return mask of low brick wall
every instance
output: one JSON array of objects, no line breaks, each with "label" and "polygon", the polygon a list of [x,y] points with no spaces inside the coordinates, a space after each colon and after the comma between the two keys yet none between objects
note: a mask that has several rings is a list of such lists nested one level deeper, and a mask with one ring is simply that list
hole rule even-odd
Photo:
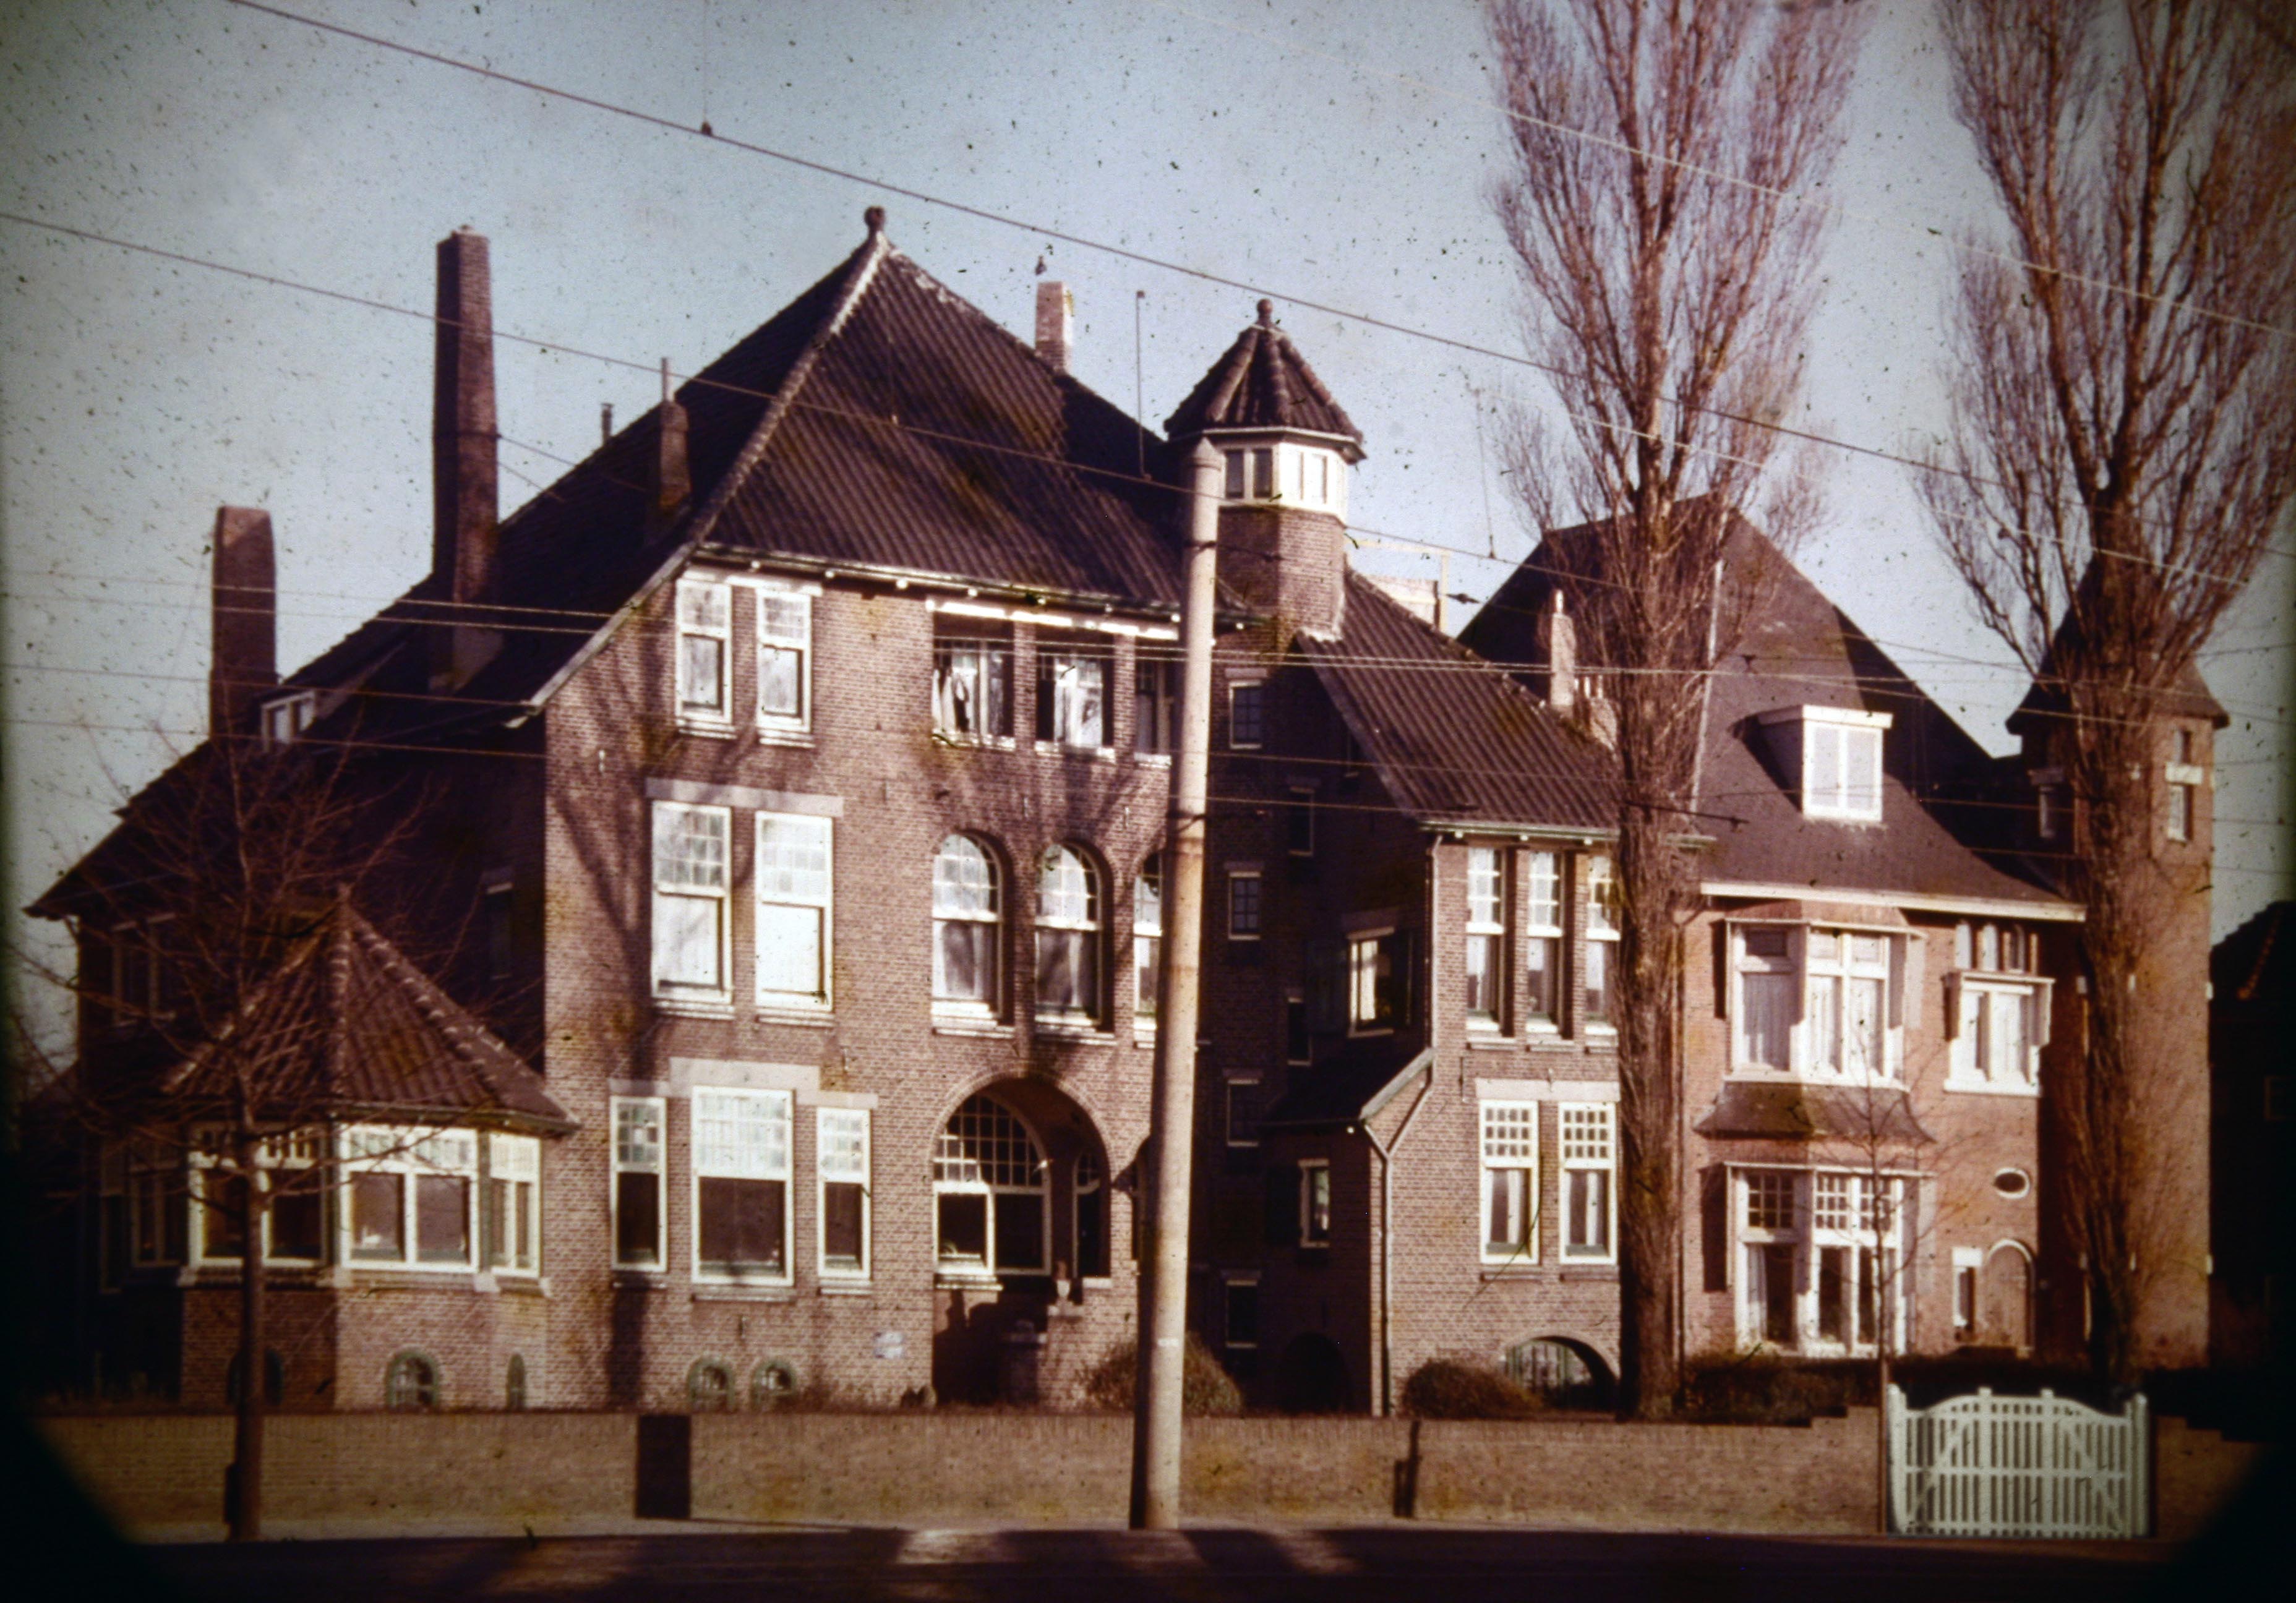
[{"label": "low brick wall", "polygon": [[[1130,1421],[1123,1417],[1047,1414],[783,1414],[647,1418],[627,1414],[308,1415],[275,1418],[269,1428],[266,1484],[268,1518],[308,1531],[495,1527],[567,1530],[629,1520],[638,1511],[729,1520],[913,1525],[947,1521],[1058,1523],[1120,1519],[1128,1498]],[[1627,1426],[1594,1419],[1484,1424],[1348,1419],[1191,1420],[1184,1456],[1184,1510],[1195,1518],[1365,1523],[1406,1510],[1419,1517],[1627,1529],[1864,1533],[1875,1530],[1877,1426],[1871,1410],[1805,1427]],[[220,1529],[222,1482],[233,1431],[226,1416],[175,1415],[50,1417],[42,1427],[96,1501],[131,1532],[178,1534]],[[2155,1452],[2159,1534],[2170,1542],[2189,1539],[2239,1484],[2260,1451],[2163,1419]]]}]

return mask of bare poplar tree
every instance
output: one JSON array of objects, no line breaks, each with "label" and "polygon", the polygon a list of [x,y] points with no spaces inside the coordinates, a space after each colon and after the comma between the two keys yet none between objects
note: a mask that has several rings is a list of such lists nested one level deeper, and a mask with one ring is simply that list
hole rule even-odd
[{"label": "bare poplar tree", "polygon": [[1622,938],[1616,986],[1621,1085],[1622,1408],[1634,1418],[1669,1413],[1679,1388],[1680,1164],[1677,994],[1696,883],[1685,854],[1708,667],[1726,645],[1721,561],[1739,517],[1759,510],[1774,542],[1789,548],[1815,508],[1792,489],[1765,495],[1765,469],[1800,377],[1822,213],[1796,200],[1830,169],[1856,46],[1856,13],[1839,7],[1780,7],[1760,0],[1493,0],[1490,15],[1513,158],[1494,199],[1527,291],[1526,340],[1567,421],[1518,430],[1512,464],[1535,524],[1587,523],[1568,579],[1587,669],[1616,715],[1612,732],[1623,780],[1615,881]]},{"label": "bare poplar tree", "polygon": [[1955,107],[2003,207],[2006,249],[1964,253],[1951,361],[1952,432],[1918,485],[1981,620],[2015,651],[2053,711],[2051,743],[2074,801],[2066,890],[2087,908],[2075,938],[2088,988],[2087,1050],[2057,1084],[2072,1240],[2090,1265],[2089,1357],[2100,1372],[2124,1382],[2141,1366],[2144,1301],[2162,1255],[2149,1249],[2147,1210],[2204,1203],[2153,1196],[2141,1134],[2164,1077],[2149,1059],[2137,981],[2156,950],[2166,910],[2189,896],[2152,852],[2151,786],[2160,781],[2168,715],[2191,716],[2195,658],[2287,519],[2296,462],[2296,77],[2251,7],[2224,0],[1947,0],[1941,9]]},{"label": "bare poplar tree", "polygon": [[33,972],[71,991],[80,1006],[80,1049],[73,1062],[50,1070],[29,1100],[28,1117],[54,1139],[91,1148],[97,1163],[121,1170],[118,1213],[100,1221],[98,1250],[118,1260],[129,1251],[127,1190],[142,1181],[157,1212],[184,1209],[212,1255],[241,1264],[234,1452],[226,1501],[232,1540],[261,1535],[267,1346],[266,1244],[283,1209],[301,1208],[304,1227],[316,1231],[325,1191],[338,1182],[329,1124],[338,1115],[323,1061],[327,1022],[314,1011],[251,1005],[291,966],[324,968],[333,953],[318,948],[320,929],[348,916],[348,902],[403,842],[414,809],[361,792],[344,747],[268,747],[250,735],[217,736],[185,756],[122,809],[123,822],[33,909],[78,924],[82,958],[77,973]]}]

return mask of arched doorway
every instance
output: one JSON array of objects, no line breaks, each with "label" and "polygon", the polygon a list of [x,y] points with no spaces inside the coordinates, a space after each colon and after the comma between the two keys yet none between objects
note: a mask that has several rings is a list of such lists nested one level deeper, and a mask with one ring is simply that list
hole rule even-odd
[{"label": "arched doorway", "polygon": [[1551,1407],[1568,1409],[1606,1409],[1611,1405],[1612,1379],[1602,1358],[1589,1346],[1567,1337],[1533,1337],[1508,1348],[1504,1366],[1510,1378],[1543,1399]]},{"label": "arched doorway", "polygon": [[1275,1374],[1275,1394],[1277,1407],[1289,1413],[1330,1413],[1352,1411],[1354,1401],[1345,1359],[1336,1344],[1327,1336],[1309,1332],[1295,1337],[1283,1350]]},{"label": "arched doorway", "polygon": [[1108,1157],[1091,1117],[1061,1090],[1042,1080],[1017,1077],[993,1083],[964,1098],[945,1119],[931,1150],[936,1315],[933,1342],[933,1386],[939,1396],[955,1401],[1026,1400],[1036,1393],[1031,1363],[1043,1361],[1055,1302],[1077,1304],[1108,1294],[1087,1284],[1109,1274]]},{"label": "arched doorway", "polygon": [[1978,1313],[1978,1339],[1982,1345],[2026,1351],[2032,1345],[2031,1325],[2032,1277],[2030,1255],[2021,1243],[2005,1240],[1996,1245],[1988,1255],[1980,1283]]}]

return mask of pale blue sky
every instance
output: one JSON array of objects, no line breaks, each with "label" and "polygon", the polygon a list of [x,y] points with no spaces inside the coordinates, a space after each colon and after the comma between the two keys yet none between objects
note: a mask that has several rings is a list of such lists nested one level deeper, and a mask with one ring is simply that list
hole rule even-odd
[{"label": "pale blue sky", "polygon": [[[721,133],[1266,288],[1297,342],[1367,436],[1350,511],[1359,526],[1501,557],[1455,560],[1452,586],[1480,597],[1529,544],[1477,434],[1472,390],[1537,403],[1543,392],[1524,369],[1281,303],[1289,293],[1498,348],[1521,348],[1516,288],[1486,195],[1501,151],[1478,9],[1465,0],[781,4],[283,0],[287,8],[690,125],[707,116]],[[689,372],[765,318],[856,245],[865,205],[887,204],[892,240],[937,276],[1026,336],[1037,257],[1077,294],[1079,376],[1131,408],[1134,291],[1145,290],[1144,411],[1158,424],[1251,315],[1254,297],[364,45],[215,0],[0,0],[0,209],[419,310],[430,305],[433,241],[465,223],[492,237],[497,328]],[[4,537],[10,907],[22,903],[103,830],[111,807],[198,734],[207,661],[204,542],[217,503],[266,505],[280,536],[282,665],[302,663],[418,577],[429,561],[430,330],[417,321],[0,222],[0,532]],[[1838,204],[1800,426],[1888,450],[1917,446],[1943,421],[1935,370],[1952,257],[1938,234],[1987,223],[1981,181],[1947,105],[1925,4],[1868,0],[1874,14],[1831,198]],[[1995,750],[2023,683],[1972,618],[1898,467],[1821,452],[1830,516],[1801,560],[1830,594]],[[2235,722],[2220,744],[2219,818],[2218,827],[2218,931],[2291,889],[2286,724],[2296,562],[2273,558],[2202,665]],[[647,374],[504,342],[497,349],[506,512],[595,443],[602,402],[627,420],[655,397]]]}]

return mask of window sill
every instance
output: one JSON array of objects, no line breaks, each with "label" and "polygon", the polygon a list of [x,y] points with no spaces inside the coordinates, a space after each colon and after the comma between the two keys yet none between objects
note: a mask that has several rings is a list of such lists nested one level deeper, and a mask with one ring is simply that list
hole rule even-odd
[{"label": "window sill", "polygon": [[1116,756],[1115,748],[1105,746],[1088,748],[1076,747],[1062,741],[1038,740],[1034,742],[1034,749],[1038,756],[1057,756],[1113,764]]},{"label": "window sill", "polygon": [[666,1269],[632,1266],[615,1266],[610,1272],[610,1281],[616,1289],[636,1289],[660,1292],[668,1290],[668,1272]]},{"label": "window sill", "polygon": [[1167,752],[1136,752],[1133,753],[1133,760],[1139,765],[1168,769],[1172,765],[1174,759],[1173,754]]},{"label": "window sill", "polygon": [[754,1011],[755,1021],[824,1029],[833,1027],[835,1021],[834,1010],[826,1008],[819,1010],[769,1007],[760,1006]]},{"label": "window sill", "polygon": [[1484,1283],[1505,1281],[1532,1282],[1551,1282],[1555,1277],[1553,1269],[1528,1263],[1512,1266],[1488,1263],[1479,1272],[1478,1280]]},{"label": "window sill", "polygon": [[936,1018],[931,1026],[932,1034],[940,1035],[1011,1040],[1015,1035],[1014,1026],[986,1019],[974,1020],[960,1018]]},{"label": "window sill", "polygon": [[932,738],[937,743],[954,748],[1011,752],[1016,749],[1017,744],[1013,737],[977,734],[937,730],[932,732]]},{"label": "window sill", "polygon": [[652,1000],[655,1012],[665,1016],[722,1020],[730,1021],[734,1016],[734,1010],[730,1001],[721,1002],[658,996]]},{"label": "window sill", "polygon": [[936,1289],[965,1289],[988,1291],[1001,1291],[1004,1283],[1000,1276],[987,1271],[971,1271],[945,1267],[936,1268],[933,1283]]},{"label": "window sill", "polygon": [[737,737],[736,727],[729,721],[723,722],[681,717],[676,722],[676,732],[681,735],[716,740],[732,740]]},{"label": "window sill", "polygon": [[757,730],[757,738],[759,744],[791,748],[811,748],[816,744],[810,731],[773,727],[759,725]]},{"label": "window sill", "polygon": [[1584,1261],[1564,1264],[1559,1271],[1558,1279],[1562,1283],[1615,1283],[1619,1278],[1619,1271],[1615,1262]]},{"label": "window sill", "polygon": [[1034,1033],[1037,1037],[1095,1044],[1113,1044],[1117,1038],[1113,1033],[1099,1027],[1095,1023],[1039,1019],[1035,1025]]},{"label": "window sill", "polygon": [[1972,1078],[1957,1078],[1949,1076],[1942,1082],[1942,1089],[1948,1092],[1999,1096],[2038,1100],[2039,1090],[2037,1084],[1998,1084]]},{"label": "window sill", "polygon": [[720,1302],[755,1304],[786,1304],[797,1301],[797,1293],[793,1286],[784,1283],[771,1285],[750,1286],[735,1283],[697,1282],[690,1295],[690,1300],[696,1303]]},{"label": "window sill", "polygon": [[1520,1050],[1523,1043],[1519,1041],[1488,1032],[1475,1031],[1472,1029],[1465,1041],[1466,1049],[1472,1051],[1505,1051]]}]

